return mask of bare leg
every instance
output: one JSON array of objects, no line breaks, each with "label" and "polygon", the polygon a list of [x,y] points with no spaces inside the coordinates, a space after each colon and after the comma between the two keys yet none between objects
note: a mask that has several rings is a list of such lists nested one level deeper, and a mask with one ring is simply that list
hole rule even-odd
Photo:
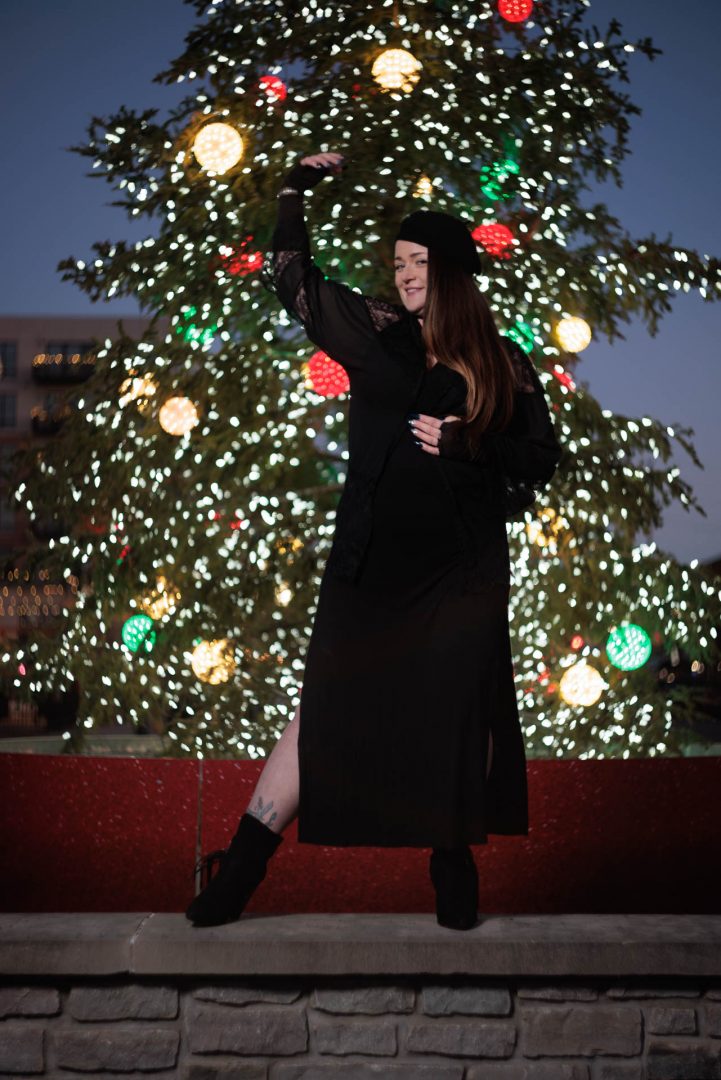
[{"label": "bare leg", "polygon": [[265,764],[246,812],[259,819],[274,832],[281,833],[285,828],[297,815],[299,795],[298,754],[298,732],[300,721],[300,704],[292,719],[287,725],[272,751]]}]

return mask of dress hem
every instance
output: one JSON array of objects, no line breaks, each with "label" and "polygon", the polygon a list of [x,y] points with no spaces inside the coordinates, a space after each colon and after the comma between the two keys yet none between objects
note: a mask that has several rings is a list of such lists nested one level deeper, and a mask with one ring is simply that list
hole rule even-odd
[{"label": "dress hem", "polygon": [[496,828],[484,834],[474,834],[461,840],[450,843],[440,838],[431,839],[427,838],[421,839],[406,838],[395,840],[348,838],[341,838],[327,833],[325,838],[315,838],[311,839],[298,834],[296,842],[309,844],[345,847],[413,847],[417,848],[452,847],[466,845],[483,845],[489,843],[489,836],[499,835],[528,837],[529,829],[513,828],[504,829]]}]

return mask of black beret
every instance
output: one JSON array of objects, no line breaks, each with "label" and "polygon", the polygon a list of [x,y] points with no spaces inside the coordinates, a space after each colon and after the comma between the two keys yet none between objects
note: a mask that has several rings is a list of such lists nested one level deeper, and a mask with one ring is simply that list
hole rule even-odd
[{"label": "black beret", "polygon": [[476,246],[471,236],[468,226],[461,220],[451,215],[441,212],[424,209],[413,212],[402,220],[396,240],[404,240],[418,243],[441,254],[449,261],[457,264],[470,274],[481,273],[482,267]]}]

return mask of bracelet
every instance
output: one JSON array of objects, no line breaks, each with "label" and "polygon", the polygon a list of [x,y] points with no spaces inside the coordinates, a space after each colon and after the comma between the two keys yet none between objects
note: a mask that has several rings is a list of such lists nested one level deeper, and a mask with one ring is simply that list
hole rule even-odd
[{"label": "bracelet", "polygon": [[289,194],[299,195],[302,194],[295,189],[291,187],[284,187],[278,192],[276,196],[277,198],[284,195]]}]

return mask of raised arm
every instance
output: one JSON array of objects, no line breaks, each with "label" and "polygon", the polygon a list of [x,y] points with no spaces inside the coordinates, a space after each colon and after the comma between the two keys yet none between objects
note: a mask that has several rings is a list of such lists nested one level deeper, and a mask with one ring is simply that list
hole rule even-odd
[{"label": "raised arm", "polygon": [[[278,215],[272,243],[273,249],[270,268],[265,268],[264,279],[273,290],[288,313],[302,325],[309,339],[350,372],[360,367],[375,337],[377,328],[365,297],[345,285],[326,277],[313,260],[304,216],[303,193],[329,174],[330,164],[320,168],[307,164],[298,164],[286,175],[277,198]],[[331,160],[341,155],[323,154],[316,157]]]},{"label": "raised arm", "polygon": [[494,465],[513,480],[524,482],[537,490],[547,485],[555,473],[562,451],[556,436],[542,384],[534,365],[515,344],[511,349],[516,381],[513,417],[503,433],[486,433],[482,435],[478,451],[472,456],[462,440],[461,426],[458,421],[443,422],[438,449],[443,456],[475,461],[484,465]]}]

